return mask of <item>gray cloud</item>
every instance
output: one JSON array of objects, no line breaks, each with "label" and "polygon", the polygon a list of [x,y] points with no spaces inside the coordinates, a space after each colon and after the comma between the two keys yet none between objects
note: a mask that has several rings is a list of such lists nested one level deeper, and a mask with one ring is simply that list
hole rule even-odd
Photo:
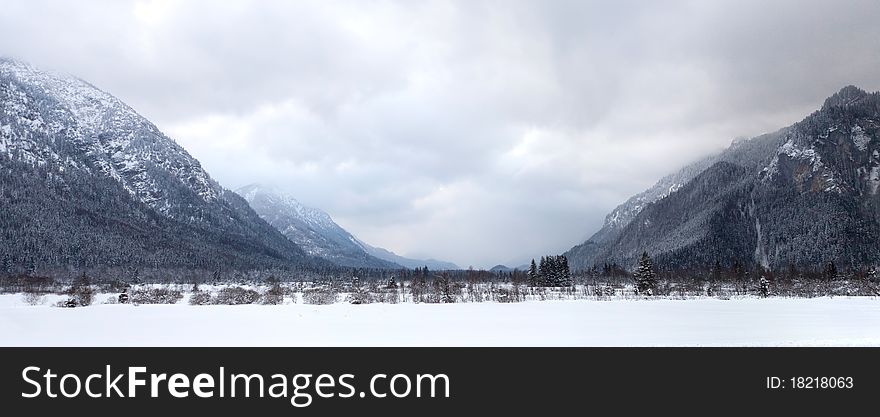
[{"label": "gray cloud", "polygon": [[819,106],[823,99],[847,83],[880,90],[880,6],[874,1],[507,1],[380,1],[226,2],[194,1],[12,1],[0,7],[0,53],[19,57],[38,65],[73,73],[122,98],[185,146],[225,187],[234,188],[254,181],[285,187],[303,201],[327,210],[344,226],[367,241],[406,254],[423,254],[467,265],[486,266],[567,249],[598,228],[607,210],[686,162],[725,146],[733,137],[754,135],[790,124]]}]

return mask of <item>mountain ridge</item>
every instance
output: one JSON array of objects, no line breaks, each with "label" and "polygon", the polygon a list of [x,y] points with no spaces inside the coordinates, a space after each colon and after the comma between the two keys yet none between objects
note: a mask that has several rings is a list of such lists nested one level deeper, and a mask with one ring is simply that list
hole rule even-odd
[{"label": "mountain ridge", "polygon": [[[877,194],[880,187],[880,152],[877,139],[880,116],[880,93],[870,93],[853,86],[846,86],[823,102],[821,108],[791,126],[747,140],[737,140],[722,152],[697,161],[663,178],[651,188],[630,198],[609,214],[603,227],[587,240],[566,252],[574,269],[588,269],[607,262],[631,266],[641,251],[649,251],[670,268],[704,267],[718,263],[729,265],[736,263],[772,269],[794,265],[813,267],[832,262],[857,268],[878,263],[876,238],[880,233],[880,201]],[[679,194],[701,176],[706,183],[696,193],[700,198],[690,200]],[[703,223],[677,217],[679,210],[701,218]],[[739,167],[739,173],[733,176],[723,175],[733,167]],[[676,187],[665,193],[661,191],[671,183]],[[720,205],[710,207],[703,204],[716,200]]]}]

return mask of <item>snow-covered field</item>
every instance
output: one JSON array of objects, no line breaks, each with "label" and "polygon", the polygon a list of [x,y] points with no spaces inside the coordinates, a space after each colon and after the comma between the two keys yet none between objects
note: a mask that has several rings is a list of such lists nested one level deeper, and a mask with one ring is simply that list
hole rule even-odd
[{"label": "snow-covered field", "polygon": [[861,345],[880,346],[880,299],[872,297],[799,299],[769,298],[668,300],[556,301],[512,303],[420,304],[320,305],[288,304],[275,306],[253,305],[231,306],[147,305],[136,306],[99,304],[83,308],[69,309],[25,304],[21,295],[0,295],[0,345],[5,346],[672,346]]}]

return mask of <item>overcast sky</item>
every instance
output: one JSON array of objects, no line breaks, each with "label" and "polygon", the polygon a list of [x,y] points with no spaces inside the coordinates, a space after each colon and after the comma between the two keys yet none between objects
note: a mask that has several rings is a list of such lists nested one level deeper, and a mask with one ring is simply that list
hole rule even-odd
[{"label": "overcast sky", "polygon": [[598,230],[607,211],[687,162],[722,148],[737,136],[752,136],[788,125],[819,107],[823,99],[847,84],[880,90],[880,1],[860,1],[398,1],[4,1],[0,7],[0,52],[43,67],[72,73],[123,99],[181,144],[225,187],[233,189],[256,181],[285,189],[304,203],[327,210],[338,223],[367,242],[405,255],[434,257],[467,266],[486,267],[564,251]]}]

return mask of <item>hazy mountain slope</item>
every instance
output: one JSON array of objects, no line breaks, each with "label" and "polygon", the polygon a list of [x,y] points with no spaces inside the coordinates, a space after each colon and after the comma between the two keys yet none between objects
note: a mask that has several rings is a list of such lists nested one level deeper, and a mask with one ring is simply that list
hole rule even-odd
[{"label": "hazy mountain slope", "polygon": [[237,191],[263,219],[305,250],[308,254],[326,259],[343,266],[379,268],[400,268],[400,265],[370,256],[353,236],[334,222],[327,213],[317,209],[304,206],[295,199],[276,190],[253,184],[241,188]]},{"label": "hazy mountain slope", "polygon": [[343,266],[383,268],[414,268],[427,266],[431,269],[459,269],[455,264],[441,261],[411,259],[397,255],[385,249],[374,247],[360,240],[334,222],[327,213],[319,209],[305,206],[291,196],[271,187],[252,184],[237,190],[261,217],[291,240],[299,245],[309,254],[323,258]]},{"label": "hazy mountain slope", "polygon": [[370,254],[378,258],[393,262],[411,269],[427,267],[431,270],[453,270],[462,269],[457,265],[451,262],[427,258],[429,259],[417,259],[409,258],[398,255],[393,252],[383,248],[378,247],[374,247],[362,241],[358,240],[359,244]]},{"label": "hazy mountain slope", "polygon": [[305,206],[291,196],[271,187],[254,184],[240,188],[238,191],[261,217],[291,240],[301,246],[309,254],[323,258],[343,266],[382,268],[416,268],[425,266],[435,270],[460,269],[455,264],[431,259],[427,260],[411,259],[397,255],[385,249],[371,246],[357,238],[334,222],[327,213],[319,209]]}]

